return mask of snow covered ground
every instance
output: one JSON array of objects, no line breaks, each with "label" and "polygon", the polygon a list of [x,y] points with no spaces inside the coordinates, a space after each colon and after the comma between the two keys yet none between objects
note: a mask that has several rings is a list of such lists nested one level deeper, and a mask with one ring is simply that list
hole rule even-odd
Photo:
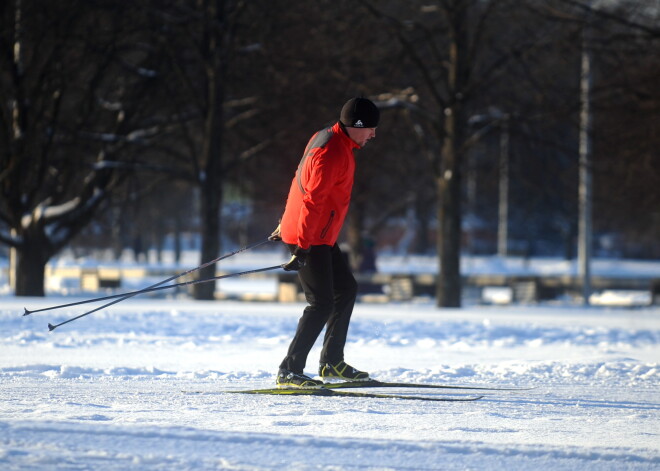
[{"label": "snow covered ground", "polygon": [[[486,392],[483,400],[469,403],[422,402],[391,399],[255,396],[227,394],[221,391],[270,386],[304,305],[151,299],[133,299],[48,332],[47,323],[58,323],[85,311],[85,306],[22,316],[24,306],[34,309],[77,299],[68,297],[39,299],[0,297],[0,470],[260,470],[281,469],[304,470],[643,470],[660,469],[660,308],[580,308],[568,305],[520,306],[471,306],[458,310],[438,310],[429,302],[356,305],[346,352],[348,361],[384,380],[488,386],[527,386],[533,390]],[[402,394],[450,395],[446,390],[388,390]],[[318,346],[309,357],[308,372],[315,373]],[[473,394],[457,390],[454,395]]]}]

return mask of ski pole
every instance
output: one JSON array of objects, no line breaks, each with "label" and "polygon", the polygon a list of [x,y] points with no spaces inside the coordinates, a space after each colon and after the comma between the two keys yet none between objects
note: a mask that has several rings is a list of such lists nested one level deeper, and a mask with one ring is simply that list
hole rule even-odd
[{"label": "ski pole", "polygon": [[[122,298],[102,306],[97,309],[101,309],[141,293],[143,290],[133,292],[117,294],[89,299],[82,301],[52,306],[30,311],[25,307],[23,317],[37,312],[47,311],[62,308],[112,299]],[[258,247],[270,241],[267,239],[262,241],[240,248],[233,252],[221,256],[215,259],[164,280],[148,287],[145,290],[160,286],[168,282],[199,270],[212,264],[240,253]]]},{"label": "ski pole", "polygon": [[[153,287],[125,294],[126,298],[134,296],[138,294],[152,292],[179,287],[209,282],[226,278],[239,276],[261,272],[282,268],[282,264],[268,267],[250,270],[237,273],[216,276],[199,280],[194,280],[163,286]],[[49,331],[51,331],[58,327],[93,313],[103,308],[104,306],[100,307],[64,321],[58,324],[48,324]]]}]

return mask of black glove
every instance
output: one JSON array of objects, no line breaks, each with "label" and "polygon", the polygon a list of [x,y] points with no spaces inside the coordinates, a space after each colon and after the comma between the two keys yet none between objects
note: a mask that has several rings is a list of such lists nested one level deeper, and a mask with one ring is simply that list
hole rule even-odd
[{"label": "black glove", "polygon": [[277,227],[268,238],[268,240],[273,241],[281,241],[281,226],[279,223]]},{"label": "black glove", "polygon": [[286,263],[281,266],[286,271],[297,271],[304,267],[306,260],[308,254],[310,249],[303,249],[297,246],[293,251],[291,259]]}]

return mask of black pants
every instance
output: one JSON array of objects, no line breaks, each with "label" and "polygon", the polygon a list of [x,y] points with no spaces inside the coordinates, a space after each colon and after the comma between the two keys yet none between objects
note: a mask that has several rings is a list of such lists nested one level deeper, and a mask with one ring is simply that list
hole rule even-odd
[{"label": "black pants", "polygon": [[346,259],[337,244],[331,247],[326,245],[312,246],[304,267],[297,272],[308,303],[299,321],[295,335],[289,347],[287,355],[279,367],[298,373],[302,373],[309,353],[319,335],[326,325],[326,330],[320,362],[336,363],[344,359],[344,349],[351,316],[357,293],[357,284]]}]

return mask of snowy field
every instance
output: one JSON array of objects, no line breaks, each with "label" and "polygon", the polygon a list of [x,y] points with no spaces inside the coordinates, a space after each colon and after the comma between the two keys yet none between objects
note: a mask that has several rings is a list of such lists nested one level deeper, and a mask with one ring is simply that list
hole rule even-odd
[{"label": "snowy field", "polygon": [[[428,298],[409,303],[357,304],[346,350],[346,360],[381,380],[474,386],[527,387],[525,391],[488,391],[480,402],[423,402],[394,399],[253,396],[225,393],[233,390],[272,387],[277,367],[284,355],[304,305],[257,302],[199,302],[183,299],[137,297],[48,332],[47,323],[57,324],[99,305],[92,304],[22,316],[24,306],[32,310],[100,295],[81,291],[78,278],[49,279],[47,299],[11,297],[5,276],[0,279],[0,353],[0,470],[9,470],[353,470],[660,470],[660,306],[614,307],[580,308],[570,298],[535,306],[478,306],[473,299],[461,310],[437,309]],[[575,275],[575,262],[486,257],[463,259],[463,272],[547,275]],[[595,260],[594,275],[620,277],[657,277],[659,262]],[[438,264],[432,257],[379,257],[379,272],[434,273]],[[283,262],[283,252],[249,252],[222,262],[225,271],[242,271]],[[218,286],[223,293],[276,292],[274,278],[224,279]],[[145,264],[153,272],[180,272],[196,265],[195,254],[187,254],[181,265],[166,260]],[[475,390],[404,390],[379,390],[384,393],[453,397],[475,394]],[[163,275],[122,280],[122,290],[142,288],[163,279]],[[75,260],[65,256],[52,262],[56,266],[97,266],[100,262]],[[319,346],[310,355],[307,372],[314,376]],[[129,257],[114,266],[137,266]]]},{"label": "snowy field", "polygon": [[[67,297],[41,299],[0,297],[0,469],[7,470],[391,470],[660,470],[660,308],[578,308],[570,305],[501,307],[471,306],[458,310],[438,310],[430,303],[357,304],[346,350],[347,360],[382,380],[486,386],[525,386],[533,390],[486,392],[483,400],[469,403],[423,402],[391,399],[254,396],[222,393],[229,390],[270,386],[304,305],[150,299],[132,299],[49,332],[46,323],[57,323],[84,312],[84,306],[22,317],[23,306],[33,309],[80,299]],[[382,392],[438,396],[452,395],[444,390],[390,390]],[[315,374],[318,346],[310,356],[307,372]],[[456,390],[453,395],[473,394]]]}]

